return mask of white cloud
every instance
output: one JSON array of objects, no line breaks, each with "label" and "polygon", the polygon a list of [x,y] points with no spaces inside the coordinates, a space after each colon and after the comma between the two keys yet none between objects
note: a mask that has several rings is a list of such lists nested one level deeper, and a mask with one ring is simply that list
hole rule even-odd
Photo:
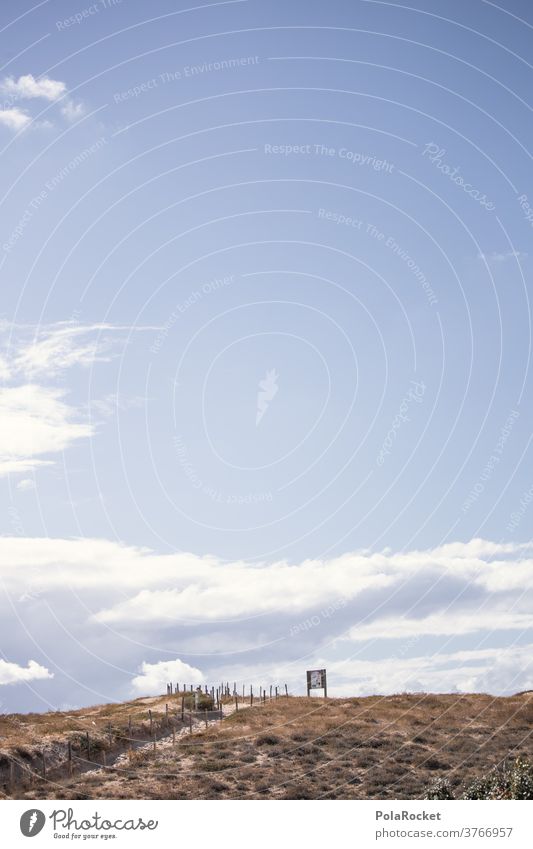
[{"label": "white cloud", "polygon": [[145,695],[160,695],[166,691],[166,684],[170,682],[189,685],[198,685],[204,683],[205,679],[203,672],[178,659],[151,664],[143,662],[140,670],[141,674],[132,679],[132,688],[135,693]]},{"label": "white cloud", "polygon": [[8,129],[16,132],[25,128],[31,121],[31,117],[24,111],[18,108],[0,109],[0,125],[4,126]]},{"label": "white cloud", "polygon": [[[353,553],[329,560],[290,564],[285,562],[254,564],[241,561],[225,562],[212,556],[201,557],[187,553],[163,554],[110,541],[94,539],[73,540],[6,537],[0,538],[0,574],[8,590],[19,593],[30,578],[46,591],[67,587],[92,593],[107,602],[93,615],[96,623],[147,629],[201,622],[214,628],[261,615],[261,631],[266,641],[279,633],[279,620],[283,616],[282,635],[289,635],[288,622],[298,623],[312,612],[333,605],[337,612],[325,620],[329,639],[358,642],[376,639],[406,639],[423,634],[437,636],[504,630],[523,631],[533,625],[533,616],[524,595],[530,588],[533,575],[533,544],[499,544],[479,539],[429,550],[400,553]],[[313,633],[320,640],[320,629]]]},{"label": "white cloud", "polygon": [[51,79],[46,76],[41,77],[37,79],[31,74],[19,76],[18,80],[11,76],[3,79],[0,83],[0,90],[3,94],[12,95],[15,99],[19,98],[24,99],[44,99],[51,102],[58,100],[66,91],[66,84],[61,81]]},{"label": "white cloud", "polygon": [[[421,652],[416,656],[403,657],[400,650],[387,657],[338,659],[337,652],[326,651],[283,661],[263,658],[251,662],[217,665],[213,679],[243,682],[256,688],[270,684],[287,685],[290,693],[299,694],[305,693],[305,669],[326,668],[328,676],[328,694],[339,697],[412,693],[458,693],[483,692],[498,695],[508,695],[533,688],[533,644],[431,653]],[[208,672],[207,681],[213,680]]]},{"label": "white cloud", "polygon": [[0,685],[12,684],[27,681],[52,678],[53,674],[46,668],[31,660],[30,660],[25,668],[15,663],[9,663],[0,658]]},{"label": "white cloud", "polygon": [[11,370],[8,363],[7,359],[0,355],[0,380],[7,381],[11,376]]},{"label": "white cloud", "polygon": [[129,589],[135,591],[140,587],[174,579],[180,570],[191,579],[202,559],[193,555],[156,555],[146,549],[122,545],[112,541],[97,539],[73,539],[33,538],[0,536],[0,576],[5,582],[7,589],[17,591],[25,587],[30,580],[39,585],[43,591],[69,587],[80,590],[103,590],[107,593],[114,589],[119,592]]},{"label": "white cloud", "polygon": [[533,613],[506,610],[505,605],[492,602],[480,609],[457,613],[453,608],[419,618],[400,615],[392,618],[381,618],[369,624],[359,624],[350,629],[341,639],[353,642],[362,642],[378,639],[408,639],[413,637],[461,635],[496,629],[524,631],[533,627]]},{"label": "white cloud", "polygon": [[42,328],[32,339],[18,342],[18,349],[13,353],[11,365],[12,369],[29,377],[40,375],[50,376],[77,365],[89,366],[97,362],[105,362],[110,360],[109,352],[115,343],[112,334],[115,329],[105,324],[79,325],[73,322],[60,322],[56,324]]},{"label": "white cloud", "polygon": [[90,399],[90,408],[91,414],[96,414],[108,418],[114,417],[120,412],[124,412],[131,409],[141,408],[145,406],[148,400],[146,396],[140,396],[122,397],[115,393],[109,393],[98,399]]},{"label": "white cloud", "polygon": [[64,105],[61,109],[61,113],[66,120],[70,122],[74,122],[80,118],[85,114],[85,106],[81,103],[76,103],[70,100],[67,100]]},{"label": "white cloud", "polygon": [[39,467],[54,465],[52,460],[41,460],[33,458],[27,458],[16,460],[3,458],[0,452],[0,477],[4,477],[11,474],[22,474],[30,472]]},{"label": "white cloud", "polygon": [[71,320],[39,328],[12,326],[0,321],[0,333],[9,339],[0,355],[0,379],[4,381],[4,386],[0,388],[0,476],[27,472],[39,466],[50,465],[53,461],[45,455],[58,453],[69,447],[74,441],[92,436],[95,431],[95,427],[82,421],[79,412],[67,403],[65,388],[59,389],[47,385],[59,375],[76,366],[89,367],[96,363],[109,362],[115,354],[114,348],[118,343],[118,333],[129,328],[110,326],[106,324],[82,325]]},{"label": "white cloud", "polygon": [[[533,645],[504,648],[477,649],[447,653],[424,655],[408,658],[393,657],[381,660],[365,660],[331,661],[327,663],[329,678],[333,683],[327,689],[333,695],[351,694],[360,695],[375,693],[384,695],[405,692],[455,692],[459,693],[482,692],[509,694],[531,688],[533,683]],[[313,665],[327,664],[323,657],[313,661]]]},{"label": "white cloud", "polygon": [[[191,574],[189,554],[186,568],[181,562],[182,555],[175,555],[176,577],[173,584],[155,589],[143,588],[139,593],[100,612],[97,617],[99,621],[111,623],[168,623],[190,619],[206,621],[276,613],[297,615],[342,599],[346,603],[359,599],[366,591],[374,594],[373,606],[378,613],[367,612],[370,618],[387,618],[387,608],[382,607],[381,602],[410,581],[426,588],[444,576],[452,584],[469,590],[479,605],[480,599],[494,602],[495,594],[523,590],[530,586],[533,573],[533,548],[529,546],[497,544],[474,539],[469,544],[458,543],[426,551],[414,551],[400,554],[384,553],[355,553],[325,561],[307,561],[294,565],[283,562],[255,565],[239,562],[223,563],[213,558],[198,558]],[[442,612],[447,602],[435,592],[431,603]],[[153,575],[157,574],[157,558],[147,556],[147,563],[152,561]],[[471,630],[478,630],[474,622]]]},{"label": "white cloud", "polygon": [[76,440],[93,435],[93,429],[90,425],[73,421],[73,411],[63,400],[64,390],[39,386],[32,383],[20,386],[0,388],[0,476],[16,472],[26,472],[37,466],[49,463],[42,455],[64,451]]},{"label": "white cloud", "polygon": [[514,260],[518,261],[526,259],[529,255],[527,253],[520,251],[509,251],[505,252],[478,253],[478,259],[487,263],[492,263],[501,264],[510,260]]},{"label": "white cloud", "polygon": [[[0,112],[0,123],[12,130],[17,131],[23,128],[32,120],[30,115],[25,111],[13,105],[21,99],[25,101],[38,99],[53,103],[61,101],[61,114],[68,122],[74,122],[85,114],[85,106],[80,102],[76,102],[66,97],[67,87],[65,82],[44,76],[36,78],[31,74],[21,75],[17,80],[12,76],[4,77],[0,82],[0,93],[6,98],[5,109]],[[49,120],[36,122],[35,126],[43,128],[53,126]]]},{"label": "white cloud", "polygon": [[23,479],[18,482],[16,488],[21,491],[31,491],[35,489],[35,481],[30,478],[26,478],[28,479]]},{"label": "white cloud", "polygon": [[[208,669],[190,667],[180,659],[144,664],[132,684],[135,693],[164,693],[166,681],[197,684],[214,677],[262,684],[287,682],[294,691],[302,691],[302,669],[327,666],[332,695],[429,691],[462,691],[514,692],[532,686],[532,646],[509,648],[509,633],[514,632],[517,640],[533,626],[530,596],[533,572],[533,544],[495,543],[479,539],[413,552],[356,552],[328,560],[311,560],[296,564],[227,562],[212,556],[202,557],[185,553],[164,554],[107,540],[0,537],[0,580],[13,599],[25,594],[37,604],[43,595],[59,606],[58,594],[73,591],[87,611],[83,625],[85,637],[95,628],[101,639],[114,638],[100,626],[109,624],[115,633],[145,630],[151,643],[160,645],[162,627],[169,628],[167,646],[181,646],[179,652],[210,654]],[[428,647],[436,645],[438,638],[458,640],[472,634],[489,648],[427,654]],[[316,613],[325,625],[291,638],[291,627]],[[220,662],[225,653],[237,661],[231,668]],[[336,611],[328,618],[320,615],[329,603]]]}]

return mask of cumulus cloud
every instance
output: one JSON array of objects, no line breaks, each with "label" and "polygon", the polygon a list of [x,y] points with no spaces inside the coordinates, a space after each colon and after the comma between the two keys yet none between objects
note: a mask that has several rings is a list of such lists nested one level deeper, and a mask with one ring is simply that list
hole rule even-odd
[{"label": "cumulus cloud", "polygon": [[4,126],[8,129],[16,132],[25,128],[31,121],[31,117],[24,111],[18,108],[6,108],[0,110],[0,125]]},{"label": "cumulus cloud", "polygon": [[0,659],[0,685],[14,684],[21,682],[53,678],[53,674],[47,669],[31,659],[25,668],[17,664]]},{"label": "cumulus cloud", "polygon": [[74,122],[80,118],[85,114],[85,106],[81,103],[76,103],[68,99],[62,107],[61,112],[65,119],[70,122]]},{"label": "cumulus cloud", "polygon": [[[254,564],[241,561],[224,562],[212,556],[201,557],[190,553],[158,554],[150,550],[99,539],[74,540],[0,537],[0,574],[9,590],[20,593],[30,576],[44,591],[70,587],[108,601],[94,612],[94,622],[115,627],[151,629],[199,624],[219,629],[260,615],[264,642],[293,632],[304,638],[308,630],[297,625],[313,612],[324,627],[312,632],[311,641],[322,635],[356,643],[378,639],[402,639],[421,634],[437,636],[499,630],[520,631],[533,626],[533,615],[527,595],[533,576],[533,544],[501,544],[479,539],[423,551],[370,553],[357,552],[328,560],[310,560],[295,564],[284,562]],[[319,615],[329,605],[333,613]]]},{"label": "cumulus cloud", "polygon": [[206,671],[207,683],[222,680],[242,682],[253,685],[254,689],[271,684],[287,684],[290,692],[302,695],[305,691],[305,669],[326,668],[328,673],[328,694],[339,697],[345,696],[388,695],[406,692],[415,693],[456,693],[483,692],[495,695],[508,695],[533,688],[533,644],[502,647],[478,648],[430,653],[421,650],[408,657],[402,654],[403,645],[386,657],[339,659],[338,652],[329,650],[301,657],[267,660],[264,655],[253,662],[241,662],[217,665],[212,676]]},{"label": "cumulus cloud", "polygon": [[41,77],[37,79],[31,74],[21,76],[17,79],[11,76],[4,78],[0,83],[0,90],[2,94],[14,96],[12,98],[29,99],[44,99],[51,102],[58,100],[66,91],[66,85],[63,81],[54,80],[46,76]]},{"label": "cumulus cloud", "polygon": [[[351,691],[355,696],[376,693],[385,695],[404,692],[449,692],[453,693],[484,692],[496,694],[510,694],[533,687],[533,644],[503,648],[477,649],[417,656],[409,658],[393,657],[380,660],[353,660],[328,662],[328,669],[331,680],[336,682],[328,690],[333,695],[341,695]],[[320,658],[315,661],[320,666]]]},{"label": "cumulus cloud", "polygon": [[204,683],[205,677],[201,671],[178,659],[153,663],[142,662],[139,676],[134,677],[131,683],[133,692],[138,695],[159,695],[165,692],[167,683],[171,682],[189,685],[198,685]]},{"label": "cumulus cloud", "polygon": [[0,378],[4,384],[0,389],[0,476],[29,471],[39,466],[49,465],[54,461],[47,455],[60,453],[79,439],[91,437],[95,431],[94,426],[86,423],[80,411],[68,404],[66,389],[48,385],[59,375],[74,367],[88,367],[97,363],[108,362],[115,356],[121,331],[131,329],[101,324],[82,325],[71,320],[37,328],[0,324],[0,341],[4,337],[3,351],[0,346]]},{"label": "cumulus cloud", "polygon": [[5,381],[9,380],[11,376],[11,370],[9,364],[7,360],[4,356],[0,355],[0,380]]},{"label": "cumulus cloud", "polygon": [[[167,681],[197,684],[222,679],[261,684],[287,682],[294,692],[302,692],[304,668],[327,666],[333,695],[427,691],[462,691],[513,692],[532,686],[531,646],[509,647],[511,633],[518,643],[533,625],[530,594],[533,572],[533,543],[499,543],[478,539],[413,552],[356,552],[327,560],[263,563],[229,562],[182,552],[165,554],[108,540],[32,538],[0,536],[0,579],[11,598],[27,597],[32,605],[40,605],[42,598],[73,616],[68,628],[83,627],[83,634],[105,639],[110,651],[114,640],[135,635],[134,645],[149,642],[175,652],[175,660],[143,663],[131,686],[136,693],[164,693]],[[81,606],[63,605],[63,593],[75,593]],[[440,638],[454,648],[432,653]],[[191,659],[196,652],[205,658],[199,669]],[[456,651],[463,638],[468,651]],[[472,648],[475,639],[483,648]]]},{"label": "cumulus cloud", "polygon": [[19,481],[16,486],[17,490],[22,491],[31,491],[35,489],[35,481],[31,478],[27,478]]},{"label": "cumulus cloud", "polygon": [[[191,555],[168,556],[175,560],[176,576],[173,585],[152,589],[146,583],[139,593],[100,612],[96,619],[109,623],[168,623],[188,619],[210,621],[268,614],[300,615],[314,608],[342,600],[346,604],[369,595],[367,619],[387,618],[381,602],[406,587],[411,587],[412,603],[416,605],[420,592],[415,588],[438,586],[426,602],[441,612],[446,606],[446,594],[469,588],[466,602],[479,606],[483,601],[493,604],[498,594],[526,590],[531,584],[533,563],[531,546],[498,544],[476,539],[469,543],[458,543],[434,549],[397,554],[389,553],[355,553],[325,561],[309,560],[296,565],[283,562],[255,565],[240,562],[222,563],[213,558],[191,559]],[[154,575],[158,573],[157,556],[145,555]],[[396,616],[404,620],[406,601],[403,597]],[[473,620],[471,630],[479,630]],[[394,603],[389,601],[389,612]]]},{"label": "cumulus cloud", "polygon": [[16,472],[26,472],[31,469],[51,462],[43,457],[49,454],[63,451],[75,441],[92,435],[93,429],[90,425],[73,421],[73,410],[63,401],[64,390],[30,384],[21,386],[0,388],[0,476]]},{"label": "cumulus cloud", "polygon": [[[18,101],[43,100],[51,104],[61,102],[60,112],[64,119],[71,123],[77,120],[85,114],[85,106],[80,102],[76,102],[66,97],[67,87],[65,82],[53,79],[45,75],[36,79],[31,73],[18,77],[8,76],[0,80],[0,92],[6,99],[6,104],[4,110],[0,112],[0,123],[12,130],[17,131],[24,128],[33,118],[25,111],[13,105]],[[36,122],[38,127],[51,127],[51,121]]]},{"label": "cumulus cloud", "polygon": [[533,614],[528,612],[508,611],[504,602],[496,603],[492,600],[484,608],[457,613],[452,609],[417,618],[413,616],[399,616],[380,619],[369,624],[359,624],[350,629],[341,639],[357,642],[380,639],[408,639],[412,637],[462,635],[475,633],[480,631],[503,630],[515,630],[522,631],[533,627]]}]

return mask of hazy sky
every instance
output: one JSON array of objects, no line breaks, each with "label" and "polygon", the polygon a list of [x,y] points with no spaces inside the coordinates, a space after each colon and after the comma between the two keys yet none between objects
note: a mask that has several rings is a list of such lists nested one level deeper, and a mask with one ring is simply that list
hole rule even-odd
[{"label": "hazy sky", "polygon": [[284,683],[302,693],[307,668],[327,666],[332,695],[417,690],[513,692],[531,686],[533,542],[531,307],[533,211],[531,90],[533,13],[527,0],[413,0],[414,6],[378,0],[189,2],[120,0],[4,0],[0,9],[1,282],[0,335],[0,578],[0,710],[42,710],[164,691],[166,681]]}]

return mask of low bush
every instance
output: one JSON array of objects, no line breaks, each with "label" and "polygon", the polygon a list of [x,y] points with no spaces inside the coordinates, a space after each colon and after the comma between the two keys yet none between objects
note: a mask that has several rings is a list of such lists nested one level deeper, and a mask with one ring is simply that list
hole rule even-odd
[{"label": "low bush", "polygon": [[471,781],[458,790],[458,795],[454,794],[450,782],[446,779],[441,778],[431,783],[427,789],[424,798],[434,800],[446,799],[483,800],[533,800],[533,761],[523,757],[518,757],[510,764],[494,768],[486,775],[476,778]]},{"label": "low bush", "polygon": [[257,737],[256,741],[256,746],[262,746],[266,745],[270,746],[277,745],[281,742],[279,738],[272,734],[264,734]]}]

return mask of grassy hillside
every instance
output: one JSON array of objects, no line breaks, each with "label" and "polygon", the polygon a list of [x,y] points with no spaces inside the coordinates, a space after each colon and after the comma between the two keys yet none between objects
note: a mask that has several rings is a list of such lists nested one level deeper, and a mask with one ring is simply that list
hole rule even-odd
[{"label": "grassy hillside", "polygon": [[[270,798],[293,799],[318,798],[421,798],[427,785],[437,777],[447,777],[454,787],[483,774],[507,758],[532,755],[533,694],[529,693],[498,699],[487,695],[407,695],[327,700],[290,697],[235,710],[229,699],[225,719],[206,725],[196,718],[191,735],[188,720],[182,726],[177,698],[144,699],[122,705],[108,705],[74,713],[4,717],[0,723],[0,766],[14,756],[31,764],[39,774],[39,749],[45,736],[51,753],[54,746],[64,755],[67,738],[83,739],[82,730],[90,725],[94,738],[101,741],[91,754],[92,760],[106,761],[106,767],[87,764],[83,747],[71,779],[58,756],[58,767],[49,769],[46,778],[23,775],[19,786],[4,784],[4,793],[21,798],[189,798]],[[132,714],[139,731],[134,750],[127,750],[128,717]],[[154,735],[158,736],[155,751],[147,720],[147,708],[153,711]],[[165,703],[170,703],[169,720],[165,714]]]}]

